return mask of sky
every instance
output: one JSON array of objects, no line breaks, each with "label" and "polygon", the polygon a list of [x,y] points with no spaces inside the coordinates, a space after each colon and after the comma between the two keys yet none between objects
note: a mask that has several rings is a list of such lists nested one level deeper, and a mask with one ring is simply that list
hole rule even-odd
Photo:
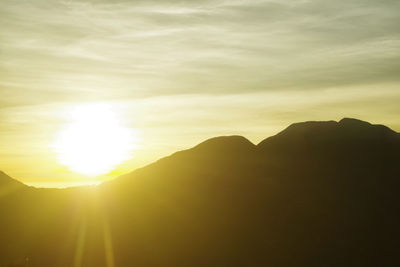
[{"label": "sky", "polygon": [[[1,0],[0,5],[0,170],[26,183],[40,186],[52,186],[100,181],[109,179],[143,166],[176,151],[189,148],[208,138],[221,135],[243,135],[255,144],[267,137],[275,134],[294,122],[314,120],[339,120],[344,117],[353,117],[388,126],[400,132],[400,11],[400,0],[353,0],[341,1],[319,0],[242,0],[216,1],[199,0],[185,1],[166,0],[160,1],[95,1]],[[65,115],[68,111],[94,104],[106,104],[118,118],[118,123],[135,132],[134,144],[128,158],[106,175],[93,178],[72,171],[61,163],[54,148],[58,136],[69,122]]]}]

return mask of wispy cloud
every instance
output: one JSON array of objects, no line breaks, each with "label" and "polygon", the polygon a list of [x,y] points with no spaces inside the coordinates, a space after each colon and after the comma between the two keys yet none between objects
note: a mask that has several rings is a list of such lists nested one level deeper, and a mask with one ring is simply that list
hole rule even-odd
[{"label": "wispy cloud", "polygon": [[[187,147],[211,136],[225,134],[243,134],[255,142],[277,131],[292,122],[313,119],[339,119],[344,116],[352,116],[383,123],[399,129],[398,110],[400,78],[400,0],[351,0],[345,1],[315,0],[228,0],[215,1],[207,0],[179,1],[175,0],[137,1],[74,0],[46,1],[2,0],[0,5],[0,154],[1,164],[15,170],[18,164],[29,164],[22,176],[36,168],[33,163],[27,163],[25,155],[38,154],[36,166],[41,166],[30,179],[49,177],[55,173],[66,175],[65,170],[59,171],[44,147],[61,122],[55,115],[57,109],[84,102],[110,101],[125,109],[123,113],[127,119],[132,118],[131,126],[142,130],[146,136],[144,148],[129,166],[138,166],[178,149]],[[16,144],[11,156],[10,144]]]},{"label": "wispy cloud", "polygon": [[[400,36],[398,29],[400,25],[399,5],[398,1],[368,1],[354,0],[337,3],[325,0],[300,1],[177,1],[56,1],[1,1],[0,83],[2,100],[12,92],[23,96],[9,98],[8,102],[13,103],[47,102],[86,98],[96,100],[105,97],[123,98],[188,93],[218,93],[259,91],[319,89],[339,85],[391,82],[399,82]],[[37,97],[32,97],[30,91],[34,91]],[[45,97],[50,93],[51,99]]]}]

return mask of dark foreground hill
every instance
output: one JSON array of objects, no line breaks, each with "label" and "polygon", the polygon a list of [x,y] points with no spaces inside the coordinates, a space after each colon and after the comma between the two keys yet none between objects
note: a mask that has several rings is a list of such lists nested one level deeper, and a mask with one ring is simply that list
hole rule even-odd
[{"label": "dark foreground hill", "polygon": [[179,152],[110,182],[94,188],[79,188],[59,190],[29,188],[0,173],[0,266],[75,267],[103,267],[158,266],[162,267],[233,266],[303,267],[342,266],[400,266],[399,250],[400,230],[400,135],[386,127],[352,119],[344,119],[339,122],[309,122],[293,124],[280,133],[255,145],[240,136],[217,137],[206,141],[191,149]]}]

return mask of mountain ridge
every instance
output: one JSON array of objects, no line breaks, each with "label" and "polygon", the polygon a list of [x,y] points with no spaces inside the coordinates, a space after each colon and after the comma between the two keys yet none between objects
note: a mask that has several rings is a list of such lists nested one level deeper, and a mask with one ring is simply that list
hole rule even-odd
[{"label": "mountain ridge", "polygon": [[[360,131],[371,131],[375,130],[375,134],[385,134],[400,139],[400,133],[397,132],[384,125],[378,124],[374,124],[358,119],[345,117],[337,121],[333,120],[325,121],[309,121],[293,123],[278,133],[264,139],[257,144],[253,143],[244,136],[236,135],[219,136],[210,138],[190,148],[175,152],[168,156],[162,158],[139,169],[134,170],[126,174],[121,176],[124,177],[136,171],[153,165],[160,161],[188,153],[213,153],[216,158],[223,154],[249,152],[261,152],[276,151],[280,149],[288,150],[288,148],[280,143],[291,144],[294,148],[306,139],[314,138],[305,135],[311,132],[316,131],[325,135],[332,131],[336,134],[338,129],[344,130],[350,132],[352,137],[360,138]],[[16,183],[24,184],[9,176],[0,170],[0,184],[5,183],[7,179]],[[271,141],[279,144],[272,146],[269,144]],[[292,137],[289,139],[285,138],[288,136]],[[116,177],[113,181],[120,178]],[[337,145],[337,139],[334,144]],[[281,138],[284,140],[276,140]],[[371,136],[376,138],[378,136]],[[333,141],[329,139],[326,141]]]},{"label": "mountain ridge", "polygon": [[281,267],[318,267],[322,266],[363,267],[395,267],[400,265],[398,254],[400,196],[397,191],[400,186],[400,142],[397,133],[382,127],[347,119],[341,122],[309,122],[295,125],[265,140],[256,146],[243,137],[233,136],[212,138],[192,148],[175,153],[158,161],[94,188],[52,189],[27,188],[17,192],[6,190],[0,197],[0,237],[0,267],[29,258],[29,267],[62,267],[77,266],[77,251],[80,266],[91,267],[125,266],[230,267],[262,266]]}]

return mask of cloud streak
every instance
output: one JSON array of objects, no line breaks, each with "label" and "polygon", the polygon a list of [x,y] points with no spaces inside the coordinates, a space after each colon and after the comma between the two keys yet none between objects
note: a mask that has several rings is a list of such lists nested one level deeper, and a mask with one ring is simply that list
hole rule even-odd
[{"label": "cloud streak", "polygon": [[12,92],[27,93],[29,97],[13,97],[8,99],[9,104],[61,101],[85,98],[96,100],[112,97],[119,98],[206,92],[220,94],[235,92],[320,89],[340,85],[399,82],[400,36],[398,29],[400,25],[399,5],[397,1],[367,1],[353,0],[339,3],[323,0],[307,1],[157,1],[118,1],[114,2],[98,1],[2,1],[1,7],[0,84],[2,100]]},{"label": "cloud streak", "polygon": [[[55,174],[60,179],[72,179],[72,175],[59,168],[52,158],[47,143],[63,121],[56,117],[58,109],[82,103],[108,101],[123,109],[123,116],[146,136],[142,149],[123,171],[142,165],[176,150],[189,147],[209,137],[224,134],[242,134],[257,142],[295,121],[336,119],[349,116],[387,124],[399,130],[398,108],[400,80],[400,2],[396,0],[353,0],[343,1],[313,0],[237,0],[145,1],[65,0],[46,1],[2,0],[0,4],[0,148],[0,168],[31,181],[41,177],[47,181]],[[28,166],[22,171],[18,170],[21,165]]]}]

